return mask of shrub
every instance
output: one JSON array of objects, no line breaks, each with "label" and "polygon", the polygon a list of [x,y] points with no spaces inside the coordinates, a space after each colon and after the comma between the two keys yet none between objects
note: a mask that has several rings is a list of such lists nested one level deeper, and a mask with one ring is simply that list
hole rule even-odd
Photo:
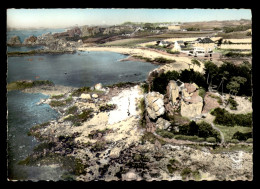
[{"label": "shrub", "polygon": [[76,114],[78,109],[78,107],[77,106],[73,106],[69,108],[66,112],[67,116],[69,114]]},{"label": "shrub", "polygon": [[217,99],[217,101],[221,106],[223,104],[222,99],[218,96],[212,94],[208,95],[212,98]]},{"label": "shrub", "polygon": [[252,113],[242,114],[232,114],[227,111],[227,110],[219,108],[215,108],[211,113],[212,115],[216,116],[214,123],[227,126],[233,126],[237,125],[241,126],[250,127],[252,126]]},{"label": "shrub", "polygon": [[141,143],[143,144],[147,141],[153,144],[155,144],[156,139],[157,140],[163,145],[165,145],[163,144],[167,143],[162,140],[157,138],[153,133],[149,132],[145,132],[145,133],[141,138]]},{"label": "shrub", "polygon": [[60,99],[64,97],[64,94],[59,94],[61,95],[53,95],[52,94],[51,99]]},{"label": "shrub", "polygon": [[139,106],[138,106],[141,111],[140,115],[139,124],[142,128],[146,128],[146,124],[145,113],[146,112],[145,105],[145,101],[143,97],[140,101],[140,102]]},{"label": "shrub", "polygon": [[192,171],[190,168],[185,168],[182,170],[180,175],[181,175],[183,180],[186,180],[187,177],[191,175]]},{"label": "shrub", "polygon": [[252,143],[253,142],[253,138],[249,138],[245,141],[248,143]]},{"label": "shrub", "polygon": [[205,140],[208,142],[212,143],[216,143],[216,138],[213,137],[209,137]]},{"label": "shrub", "polygon": [[84,87],[80,88],[72,92],[72,96],[79,96],[83,93],[87,93],[91,91],[90,88],[91,87]]},{"label": "shrub", "polygon": [[156,132],[157,134],[165,138],[171,138],[169,139],[174,138],[174,134],[168,131],[161,129],[157,129]]},{"label": "shrub", "polygon": [[233,143],[239,143],[239,140],[235,139],[231,139],[230,142]]},{"label": "shrub", "polygon": [[48,80],[38,80],[34,81],[28,80],[24,80],[22,81],[18,81],[10,83],[8,83],[7,88],[9,90],[20,90],[28,88],[32,88],[33,87],[46,85],[49,86],[53,86],[54,84],[54,83]]},{"label": "shrub", "polygon": [[93,117],[93,113],[92,115],[93,110],[91,109],[86,109],[88,110],[83,110],[81,114],[76,115],[72,115],[64,119],[64,121],[70,121],[72,122],[74,126],[80,126],[82,122],[87,121],[88,119]]},{"label": "shrub", "polygon": [[230,105],[230,109],[233,110],[237,110],[238,103],[233,99],[235,98],[229,97],[228,102]]},{"label": "shrub", "polygon": [[95,152],[104,150],[106,147],[106,143],[101,141],[97,141],[91,148],[90,151]]},{"label": "shrub", "polygon": [[238,131],[235,133],[234,134],[232,137],[232,139],[236,139],[240,141],[245,141],[250,138],[252,138],[252,132],[243,133]]},{"label": "shrub", "polygon": [[157,57],[152,61],[160,63],[168,63],[177,62],[174,60],[172,60],[161,57]]},{"label": "shrub", "polygon": [[99,111],[103,112],[108,111],[114,110],[116,107],[116,105],[114,104],[107,104],[103,106],[101,106],[99,107]]},{"label": "shrub", "polygon": [[200,96],[204,99],[206,92],[206,90],[204,88],[200,87],[199,90],[199,96]]},{"label": "shrub", "polygon": [[141,85],[141,89],[142,88],[144,93],[148,93],[149,85],[150,84],[145,83]]},{"label": "shrub", "polygon": [[48,104],[53,107],[57,107],[66,105],[65,101],[59,101],[53,100]]}]

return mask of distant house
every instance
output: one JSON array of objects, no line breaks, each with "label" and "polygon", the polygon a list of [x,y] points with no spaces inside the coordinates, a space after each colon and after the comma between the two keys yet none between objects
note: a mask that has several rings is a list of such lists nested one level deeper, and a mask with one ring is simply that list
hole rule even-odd
[{"label": "distant house", "polygon": [[211,51],[214,49],[215,49],[216,46],[214,41],[207,37],[203,38],[199,38],[194,41],[193,44],[194,47],[203,48],[204,48],[206,52]]},{"label": "distant house", "polygon": [[157,41],[157,45],[159,46],[166,47],[170,46],[172,43],[168,41]]},{"label": "distant house", "polygon": [[175,41],[174,44],[174,48],[173,46],[172,51],[181,51],[183,47],[184,49],[185,47],[184,41],[180,40],[179,41]]},{"label": "distant house", "polygon": [[170,25],[168,26],[168,30],[181,30],[180,27],[180,25],[178,24],[174,24],[176,25]]}]

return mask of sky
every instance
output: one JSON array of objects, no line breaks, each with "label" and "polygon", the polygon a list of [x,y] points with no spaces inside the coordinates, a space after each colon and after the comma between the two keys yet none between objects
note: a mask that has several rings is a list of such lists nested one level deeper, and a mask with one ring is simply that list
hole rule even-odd
[{"label": "sky", "polygon": [[60,28],[78,25],[78,26],[87,25],[112,25],[119,24],[123,23],[127,21],[136,22],[187,22],[200,21],[223,20],[230,20],[251,19],[252,15],[250,9],[7,9],[7,27],[19,28],[36,27]]}]

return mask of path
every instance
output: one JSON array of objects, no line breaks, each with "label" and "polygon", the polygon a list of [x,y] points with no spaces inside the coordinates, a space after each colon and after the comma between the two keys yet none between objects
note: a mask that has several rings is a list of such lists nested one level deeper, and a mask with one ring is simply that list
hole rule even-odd
[{"label": "path", "polygon": [[221,139],[221,144],[225,143],[224,142],[224,136],[220,129],[216,127],[215,126],[212,122],[211,124],[212,128],[216,130],[220,133]]}]

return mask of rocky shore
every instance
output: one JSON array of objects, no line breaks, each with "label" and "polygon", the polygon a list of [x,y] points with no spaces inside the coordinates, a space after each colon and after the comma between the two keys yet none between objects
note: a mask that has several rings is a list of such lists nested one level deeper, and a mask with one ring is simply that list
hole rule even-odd
[{"label": "rocky shore", "polygon": [[[186,143],[181,140],[169,140],[155,134],[155,129],[169,129],[169,124],[160,116],[169,111],[169,106],[175,105],[177,110],[183,100],[193,103],[201,102],[196,96],[196,85],[184,84],[181,89],[175,82],[169,84],[168,90],[169,100],[165,100],[164,96],[156,93],[144,93],[143,84],[130,83],[105,87],[101,84],[91,87],[85,87],[77,89],[63,89],[62,93],[57,93],[61,88],[57,90],[47,89],[45,93],[52,96],[40,102],[48,104],[62,115],[58,120],[37,125],[30,130],[28,134],[43,142],[21,164],[32,165],[37,163],[43,165],[58,164],[68,170],[70,174],[64,175],[62,179],[82,181],[103,180],[108,181],[117,180],[143,180],[148,181],[159,180],[252,180],[252,151],[238,150],[229,150],[230,146],[223,146],[218,144],[202,143]],[[184,95],[180,101],[176,90],[181,90]],[[39,89],[26,89],[26,92],[34,92]],[[144,118],[147,120],[145,125],[140,121]],[[250,148],[250,144],[242,144]],[[43,94],[45,89],[41,88]],[[203,111],[201,106],[200,113]]]}]

